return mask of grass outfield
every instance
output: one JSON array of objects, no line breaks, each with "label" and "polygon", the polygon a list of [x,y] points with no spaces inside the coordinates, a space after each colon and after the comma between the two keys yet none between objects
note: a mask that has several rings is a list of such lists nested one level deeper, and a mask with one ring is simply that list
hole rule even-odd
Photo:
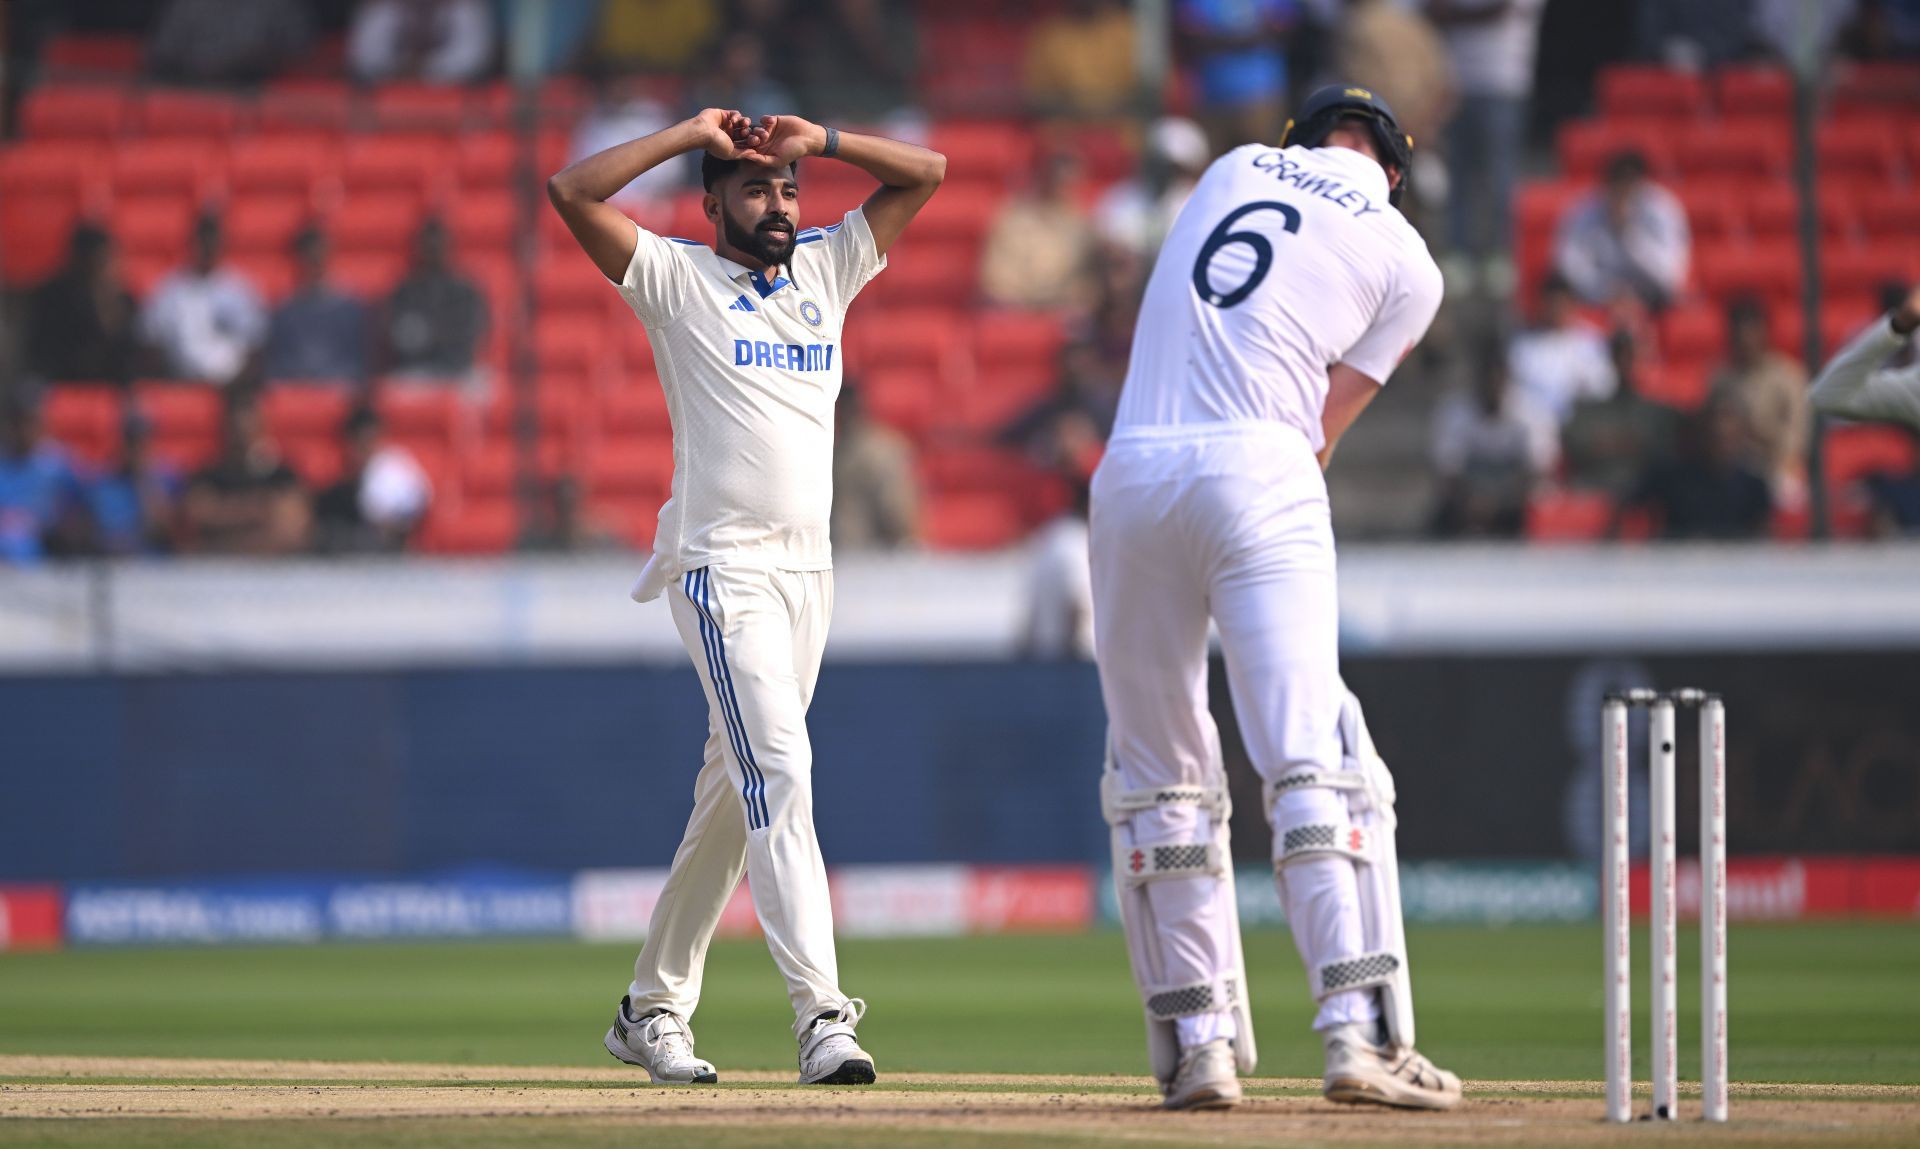
[{"label": "grass outfield", "polygon": [[[629,973],[630,947],[556,942],[250,948],[99,950],[0,955],[0,1053],[596,1066],[612,1064],[598,1043]],[[861,1035],[885,1072],[1068,1074],[1137,1074],[1145,1069],[1138,1008],[1116,932],[1078,936],[842,942],[842,983],[871,1003]],[[1731,1069],[1736,1082],[1920,1084],[1920,928],[1907,923],[1735,927],[1731,940]],[[1415,930],[1411,940],[1422,1048],[1466,1078],[1484,1080],[1591,1080],[1603,1069],[1598,926]],[[716,943],[697,1025],[701,1051],[722,1069],[790,1069],[793,1058],[784,991],[762,943]],[[1306,1032],[1310,1013],[1299,962],[1284,931],[1247,936],[1263,1076],[1317,1077],[1320,1051]],[[1696,956],[1687,932],[1681,954],[1682,1077],[1698,1076]],[[1645,1074],[1645,935],[1635,969],[1640,1072]]]}]

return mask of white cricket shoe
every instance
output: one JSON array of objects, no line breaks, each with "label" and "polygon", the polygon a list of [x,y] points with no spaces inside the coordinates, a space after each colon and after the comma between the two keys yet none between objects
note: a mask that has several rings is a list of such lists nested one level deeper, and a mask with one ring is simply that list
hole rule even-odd
[{"label": "white cricket shoe", "polygon": [[1242,1099],[1242,1089],[1238,1079],[1231,1039],[1220,1038],[1182,1050],[1175,1076],[1171,1082],[1163,1083],[1163,1108],[1173,1110],[1231,1108]]},{"label": "white cricket shoe", "polygon": [[623,997],[618,1008],[615,1022],[606,1033],[604,1043],[608,1052],[620,1061],[647,1069],[653,1084],[710,1084],[718,1081],[717,1071],[712,1064],[693,1055],[694,1038],[685,1020],[669,1011],[655,1011],[643,1017],[633,1016],[629,997]]},{"label": "white cricket shoe", "polygon": [[1369,1103],[1407,1108],[1442,1110],[1457,1106],[1462,1098],[1461,1083],[1456,1075],[1433,1065],[1428,1059],[1410,1048],[1397,1050],[1379,1047],[1370,1040],[1363,1025],[1351,1024],[1329,1028],[1325,1034],[1327,1065],[1322,1091],[1329,1100],[1346,1103]]},{"label": "white cricket shoe", "polygon": [[850,999],[837,1011],[823,1014],[814,1021],[802,1037],[799,1050],[799,1084],[860,1085],[874,1083],[876,1076],[873,1058],[857,1045],[854,1030],[865,1010],[863,999]]}]

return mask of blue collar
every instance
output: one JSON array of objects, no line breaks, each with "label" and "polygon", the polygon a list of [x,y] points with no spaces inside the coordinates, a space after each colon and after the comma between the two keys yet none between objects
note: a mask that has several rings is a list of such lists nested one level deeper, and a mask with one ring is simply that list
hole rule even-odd
[{"label": "blue collar", "polygon": [[776,278],[770,281],[766,277],[764,273],[759,271],[749,271],[749,278],[752,285],[763,300],[783,287],[790,285],[791,280],[783,276],[779,276],[776,268]]}]

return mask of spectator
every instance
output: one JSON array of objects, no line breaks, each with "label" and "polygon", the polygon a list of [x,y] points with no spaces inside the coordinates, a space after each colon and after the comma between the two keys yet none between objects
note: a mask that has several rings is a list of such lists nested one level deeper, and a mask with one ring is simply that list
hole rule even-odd
[{"label": "spectator", "polygon": [[295,473],[286,465],[266,431],[254,387],[240,386],[227,391],[221,454],[214,464],[191,477],[184,495],[182,549],[204,553],[255,556],[293,554],[308,550],[312,524],[308,497]]},{"label": "spectator", "polygon": [[1428,0],[1426,13],[1444,32],[1461,101],[1448,127],[1446,145],[1451,175],[1449,192],[1451,240],[1473,272],[1496,296],[1510,293],[1514,274],[1507,253],[1512,233],[1510,204],[1517,170],[1524,149],[1528,99],[1531,95],[1540,21],[1546,0]]},{"label": "spectator", "polygon": [[1299,12],[1299,0],[1175,0],[1173,10],[1176,39],[1194,70],[1198,84],[1199,117],[1208,132],[1215,155],[1250,142],[1277,142],[1286,121],[1287,73],[1286,38]]},{"label": "spectator", "polygon": [[981,287],[986,298],[997,305],[1042,309],[1089,306],[1096,296],[1093,275],[1094,232],[1072,193],[1078,164],[1069,152],[1049,149],[1037,158],[1031,188],[1012,197],[999,209],[987,236],[981,264]]},{"label": "spectator", "polygon": [[1798,362],[1772,348],[1766,308],[1757,300],[1745,296],[1730,303],[1728,310],[1728,359],[1715,374],[1709,390],[1709,403],[1723,410],[1735,422],[1744,441],[1743,455],[1751,468],[1770,479],[1777,502],[1792,503],[1802,486],[1810,425],[1805,372]]},{"label": "spectator", "polygon": [[1421,156],[1453,113],[1457,95],[1456,82],[1446,43],[1419,7],[1394,0],[1347,0],[1335,40],[1335,76],[1342,81],[1364,85],[1391,105],[1401,128],[1423,146],[1415,153]]},{"label": "spectator", "polygon": [[1688,0],[1684,3],[1674,3],[1670,0],[1639,0],[1637,25],[1640,42],[1640,54],[1677,69],[1694,72],[1707,71],[1745,58],[1753,46],[1751,21],[1753,0]]},{"label": "spectator", "polygon": [[1840,53],[1857,60],[1895,60],[1920,54],[1920,7],[1911,0],[1861,0],[1850,24],[1842,31],[1839,46]]},{"label": "spectator", "polygon": [[361,81],[372,83],[406,80],[453,84],[470,82],[481,77],[493,63],[496,39],[492,13],[485,0],[364,0],[354,15],[347,43],[347,61],[350,71]]},{"label": "spectator", "polygon": [[1691,239],[1684,209],[1672,193],[1650,180],[1644,156],[1632,151],[1617,154],[1607,165],[1603,187],[1576,202],[1561,221],[1556,239],[1555,265],[1583,299],[1599,305],[1634,299],[1655,310],[1666,307],[1684,288],[1688,273]]},{"label": "spectator", "polygon": [[1564,425],[1580,400],[1605,400],[1616,387],[1615,363],[1602,332],[1579,316],[1577,301],[1566,278],[1553,272],[1541,287],[1538,325],[1514,338],[1508,358],[1514,388],[1537,410],[1547,413],[1557,425]]},{"label": "spectator", "polygon": [[116,467],[86,483],[86,496],[93,523],[95,549],[105,554],[120,556],[162,554],[172,549],[182,491],[181,475],[150,454],[151,425],[143,415],[131,408],[122,422],[120,458]]},{"label": "spectator", "polygon": [[1773,504],[1765,476],[1746,462],[1745,433],[1738,413],[1710,401],[1695,422],[1682,430],[1680,455],[1670,463],[1651,467],[1624,506],[1652,511],[1663,537],[1671,539],[1748,539],[1758,537],[1767,529]]},{"label": "spectator", "polygon": [[1440,499],[1433,524],[1440,537],[1518,537],[1523,530],[1528,502],[1536,482],[1551,473],[1557,461],[1557,432],[1551,417],[1534,409],[1509,384],[1506,356],[1497,341],[1482,351],[1471,394],[1453,392],[1443,399],[1435,412],[1432,457],[1440,483]]},{"label": "spectator", "polygon": [[375,409],[368,404],[351,411],[342,429],[346,459],[345,475],[320,495],[315,503],[315,535],[318,549],[326,553],[394,553],[404,550],[428,510],[433,495],[430,480],[413,455],[402,446],[382,441],[383,426]]},{"label": "spectator", "polygon": [[1055,390],[1009,422],[996,436],[997,444],[1023,452],[1038,468],[1067,474],[1090,476],[1103,444],[1110,435],[1117,409],[1120,380],[1104,365],[1096,343],[1077,339],[1061,348]]},{"label": "spectator", "polygon": [[137,350],[136,303],[120,277],[116,246],[108,233],[94,224],[82,223],[72,233],[67,261],[60,271],[34,291],[28,303],[25,354],[29,369],[46,380],[126,383],[134,376]]},{"label": "spectator", "polygon": [[83,489],[71,463],[62,448],[44,438],[38,397],[18,388],[0,391],[0,563],[28,565],[39,562],[50,554],[73,553],[84,535]]},{"label": "spectator", "polygon": [[478,346],[487,325],[486,302],[477,287],[451,267],[447,257],[448,235],[439,220],[429,217],[418,234],[414,263],[387,303],[385,314],[385,361],[387,370],[396,374],[445,379],[468,376],[473,370]]},{"label": "spectator", "polygon": [[366,309],[358,300],[334,288],[327,280],[329,246],[325,234],[316,227],[309,227],[296,236],[293,247],[299,279],[293,294],[276,310],[271,319],[266,354],[266,373],[269,380],[318,380],[347,381],[364,386],[368,373]]},{"label": "spectator", "polygon": [[170,0],[155,24],[149,43],[148,67],[154,76],[162,81],[199,85],[247,85],[273,78],[306,52],[312,40],[312,18],[304,0],[249,0],[244,4],[225,0]]},{"label": "spectator", "polygon": [[792,113],[799,104],[792,92],[769,74],[764,43],[759,36],[736,30],[724,35],[713,49],[711,65],[695,78],[694,97],[695,109],[717,107],[739,110],[755,120],[763,115]]},{"label": "spectator", "polygon": [[[575,127],[569,150],[569,162],[577,161],[611,147],[643,137],[669,126],[673,119],[666,106],[633,81],[601,76],[593,85],[594,102]],[[689,183],[698,165],[690,159],[685,163],[666,162],[649,169],[614,196],[611,202],[653,229],[665,232],[670,224],[672,197]],[[701,106],[734,107],[723,102]]]},{"label": "spectator", "polygon": [[1150,258],[1158,249],[1211,159],[1205,133],[1194,121],[1169,116],[1155,123],[1148,135],[1145,161],[1133,175],[1114,184],[1101,196],[1094,209],[1094,222],[1100,241]]},{"label": "spectator", "polygon": [[690,71],[700,51],[721,28],[722,5],[709,0],[604,0],[590,40],[594,56],[593,64],[611,74],[654,73],[678,73]]},{"label": "spectator", "polygon": [[219,217],[208,213],[199,219],[193,235],[191,262],[162,279],[148,299],[140,319],[142,337],[157,357],[159,369],[170,377],[203,380],[225,386],[252,366],[266,333],[267,315],[258,293],[244,276],[222,264],[223,234]]},{"label": "spectator", "polygon": [[627,549],[617,535],[602,524],[583,508],[578,481],[572,475],[563,475],[552,482],[536,519],[521,535],[516,547],[520,552],[558,554],[603,552]]},{"label": "spectator", "polygon": [[1615,386],[1603,397],[1577,399],[1561,435],[1566,481],[1572,487],[1605,491],[1617,500],[1629,497],[1643,474],[1672,463],[1680,424],[1678,411],[1642,396],[1636,344],[1629,333],[1621,329],[1608,342]]},{"label": "spectator", "polygon": [[894,135],[918,134],[914,122],[920,117],[913,107],[912,79],[921,52],[915,22],[915,5],[876,0],[817,0],[806,6],[804,18],[789,21],[790,55],[800,72],[800,94],[812,118],[866,125],[888,125]]},{"label": "spectator", "polygon": [[913,468],[913,448],[901,433],[868,416],[856,379],[846,378],[836,404],[836,430],[833,460],[833,499],[830,527],[833,547],[848,550],[896,550],[912,546],[918,535],[919,495]]},{"label": "spectator", "polygon": [[1135,91],[1135,19],[1129,5],[1119,0],[1075,0],[1063,11],[1055,11],[1035,22],[1028,35],[1024,67],[1024,83],[1028,107],[1039,116],[1076,115],[1093,117],[1117,115],[1126,111]]},{"label": "spectator", "polygon": [[1093,658],[1093,605],[1089,552],[1089,489],[1085,481],[1074,483],[1073,498],[1068,510],[1038,530],[1029,543],[1026,611],[1020,644],[1023,657],[1048,661],[1089,660]]}]

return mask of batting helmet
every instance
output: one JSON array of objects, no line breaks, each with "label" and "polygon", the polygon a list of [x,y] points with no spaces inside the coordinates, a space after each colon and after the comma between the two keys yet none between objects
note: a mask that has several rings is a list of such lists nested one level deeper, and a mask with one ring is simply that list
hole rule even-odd
[{"label": "batting helmet", "polygon": [[1363,120],[1369,127],[1377,154],[1382,164],[1397,167],[1401,175],[1400,183],[1390,191],[1389,203],[1399,205],[1410,169],[1413,138],[1401,131],[1390,107],[1369,89],[1351,85],[1336,84],[1320,88],[1311,94],[1300,108],[1297,118],[1288,120],[1279,146],[1320,147],[1340,120],[1351,117]]}]

